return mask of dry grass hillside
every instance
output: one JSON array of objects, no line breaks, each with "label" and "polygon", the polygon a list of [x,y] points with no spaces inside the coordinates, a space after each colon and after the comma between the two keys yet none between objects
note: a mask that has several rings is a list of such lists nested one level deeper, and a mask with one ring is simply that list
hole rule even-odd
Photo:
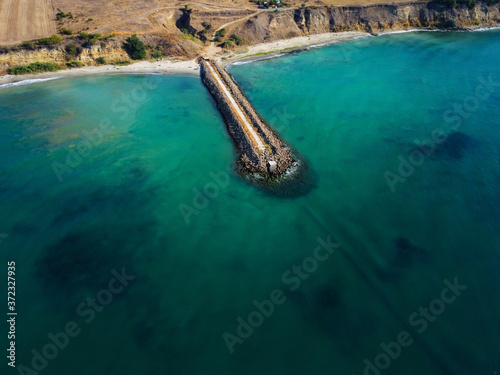
[{"label": "dry grass hillside", "polygon": [[[80,31],[107,33],[115,32],[126,34],[138,33],[143,34],[172,34],[178,31],[177,19],[183,14],[179,11],[187,4],[193,11],[193,18],[209,20],[215,27],[235,21],[259,10],[257,4],[248,0],[202,0],[198,1],[156,0],[0,0],[0,45],[13,45],[21,42],[49,36],[64,28],[76,33]],[[283,0],[288,8],[295,7],[305,4],[309,6],[331,4],[338,5],[383,3],[388,1],[379,0]],[[56,14],[59,10],[72,16],[56,20]],[[404,2],[407,0],[397,0],[391,2]]]}]

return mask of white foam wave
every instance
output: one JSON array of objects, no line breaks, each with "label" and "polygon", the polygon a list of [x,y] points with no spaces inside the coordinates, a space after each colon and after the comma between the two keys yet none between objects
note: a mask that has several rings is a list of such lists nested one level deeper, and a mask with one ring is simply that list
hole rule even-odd
[{"label": "white foam wave", "polygon": [[41,82],[49,81],[61,78],[62,77],[50,77],[52,78],[30,79],[17,82],[0,85],[0,89],[4,88],[20,86],[28,85]]},{"label": "white foam wave", "polygon": [[272,52],[268,54],[270,55],[257,56],[254,58],[251,57],[245,60],[232,62],[230,65],[242,65],[250,63],[257,61],[265,60],[274,58],[286,55],[286,53],[272,53]]},{"label": "white foam wave", "polygon": [[422,31],[434,31],[432,30],[424,30],[414,29],[410,29],[408,30],[401,30],[393,31],[383,32],[377,35],[380,35],[378,36],[388,35],[399,34],[415,32]]},{"label": "white foam wave", "polygon": [[470,31],[476,32],[480,32],[496,30],[500,30],[500,27],[487,27],[483,28],[471,29]]}]

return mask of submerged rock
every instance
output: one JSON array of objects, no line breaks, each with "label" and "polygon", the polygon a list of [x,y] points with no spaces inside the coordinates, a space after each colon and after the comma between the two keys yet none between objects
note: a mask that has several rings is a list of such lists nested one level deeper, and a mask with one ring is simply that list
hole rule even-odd
[{"label": "submerged rock", "polygon": [[400,281],[404,275],[404,269],[412,266],[416,262],[427,264],[431,263],[432,259],[430,252],[425,249],[415,245],[406,237],[399,236],[393,241],[395,249],[392,259],[387,263],[387,267],[380,267],[375,270],[377,277],[384,282],[394,283]]},{"label": "submerged rock", "polygon": [[433,160],[448,159],[453,159],[457,160],[463,158],[467,150],[473,143],[473,138],[462,132],[459,131],[450,133],[442,143],[436,145],[434,152],[430,156]]},{"label": "submerged rock", "polygon": [[413,245],[409,239],[404,237],[398,236],[394,241],[396,249],[396,253],[393,259],[393,265],[401,267],[407,267],[411,265],[416,260],[427,264],[431,262],[431,258],[430,253],[426,250],[420,247]]}]

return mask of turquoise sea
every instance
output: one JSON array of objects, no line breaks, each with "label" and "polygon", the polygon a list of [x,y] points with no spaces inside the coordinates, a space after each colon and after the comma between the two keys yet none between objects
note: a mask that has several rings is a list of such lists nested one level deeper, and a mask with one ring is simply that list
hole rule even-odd
[{"label": "turquoise sea", "polygon": [[[2,373],[62,375],[167,374],[245,374],[494,375],[500,371],[500,31],[466,33],[420,32],[365,38],[249,63],[232,65],[228,69],[259,112],[306,161],[315,177],[313,189],[299,197],[285,198],[256,189],[233,172],[236,154],[212,99],[198,77],[127,75],[54,80],[13,87],[0,87],[0,241],[0,258],[5,282],[8,262],[15,261],[16,295],[15,366],[4,356]],[[9,353],[9,322],[4,323],[2,352]]]}]

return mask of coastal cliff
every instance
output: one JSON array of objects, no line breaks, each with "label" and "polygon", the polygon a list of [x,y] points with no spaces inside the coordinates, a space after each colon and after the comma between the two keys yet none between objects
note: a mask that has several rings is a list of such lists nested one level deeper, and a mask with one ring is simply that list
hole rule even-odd
[{"label": "coastal cliff", "polygon": [[462,6],[452,9],[440,4],[432,2],[416,2],[414,3],[355,6],[317,7],[308,7],[282,12],[262,13],[244,23],[229,28],[227,33],[235,33],[251,44],[266,42],[298,36],[341,31],[364,31],[372,33],[413,29],[417,28],[426,29],[451,29],[500,26],[500,16],[499,5],[487,6],[483,3],[479,3],[472,9]]},{"label": "coastal cliff", "polygon": [[[168,10],[168,18],[160,12],[141,26],[140,30],[131,29],[127,31],[126,26],[117,27],[116,34],[105,42],[86,48],[77,36],[68,37],[58,46],[25,48],[21,45],[0,49],[0,74],[6,74],[10,67],[27,64],[37,61],[44,62],[52,62],[62,65],[73,60],[79,61],[84,65],[96,65],[99,58],[103,58],[109,63],[126,60],[128,56],[123,46],[124,39],[133,32],[138,32],[140,39],[150,46],[161,46],[164,57],[177,57],[189,59],[204,54],[204,50],[210,42],[210,34],[220,28],[225,28],[225,35],[219,41],[224,42],[234,35],[238,35],[246,46],[307,35],[344,31],[362,31],[372,33],[413,29],[447,29],[451,30],[500,26],[500,4],[488,6],[482,2],[478,2],[472,9],[463,4],[451,9],[443,4],[432,2],[410,2],[410,3],[365,5],[361,6],[316,6],[271,10],[251,11],[204,11]],[[65,49],[69,43],[81,43],[81,53],[77,56],[70,56]],[[210,24],[210,30],[205,28],[206,23]],[[231,47],[224,51],[231,51]]]}]

